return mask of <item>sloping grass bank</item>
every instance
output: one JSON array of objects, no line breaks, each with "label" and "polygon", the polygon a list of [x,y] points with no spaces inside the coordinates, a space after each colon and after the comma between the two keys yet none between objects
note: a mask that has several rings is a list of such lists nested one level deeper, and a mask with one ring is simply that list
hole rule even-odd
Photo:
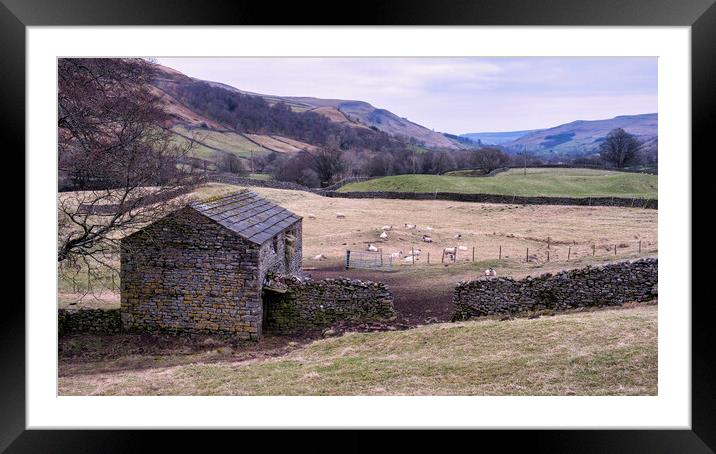
[{"label": "sloping grass bank", "polygon": [[[93,362],[72,369],[79,372],[59,377],[59,394],[162,395],[657,395],[657,306],[641,305],[631,308],[603,310],[529,319],[524,318],[506,321],[486,320],[430,325],[411,330],[373,333],[357,333],[316,341],[276,358],[237,361],[228,356],[220,362],[203,363],[189,357],[184,365],[136,370],[121,369],[122,358],[113,360],[117,365]],[[101,370],[119,370],[110,373]]]}]

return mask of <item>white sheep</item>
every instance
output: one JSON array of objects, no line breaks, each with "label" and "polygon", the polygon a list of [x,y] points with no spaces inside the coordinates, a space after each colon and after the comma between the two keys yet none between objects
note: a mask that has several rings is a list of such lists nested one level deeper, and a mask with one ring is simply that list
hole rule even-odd
[{"label": "white sheep", "polygon": [[316,219],[316,215],[314,214],[308,214],[308,219]]},{"label": "white sheep", "polygon": [[462,237],[462,235],[460,234],[458,234],[454,236],[454,239],[461,239]]},{"label": "white sheep", "polygon": [[384,240],[388,238],[388,236],[386,232],[384,231],[380,234],[380,238]]},{"label": "white sheep", "polygon": [[382,228],[383,231],[388,231],[392,230],[393,225],[384,225]]},{"label": "white sheep", "polygon": [[414,249],[409,253],[407,255],[408,257],[412,256],[416,256],[416,257],[421,255],[421,249]]},{"label": "white sheep", "polygon": [[320,254],[313,257],[313,260],[319,261],[323,260],[327,258],[325,255],[321,254]]},{"label": "white sheep", "polygon": [[422,239],[423,241],[428,243],[432,243],[433,241],[432,237],[431,237],[427,235],[423,235]]},{"label": "white sheep", "polygon": [[337,214],[336,212],[336,217],[340,219],[342,219],[346,218],[346,215],[344,213],[338,212]]},{"label": "white sheep", "polygon": [[371,244],[369,244],[367,248],[367,250],[373,252],[377,252],[378,250],[378,249],[375,245]]},{"label": "white sheep", "polygon": [[402,258],[403,254],[402,251],[398,251],[400,252],[394,252],[390,254],[390,257],[394,259],[398,259]]},{"label": "white sheep", "polygon": [[485,276],[491,277],[495,277],[497,276],[496,271],[492,268],[491,267],[485,270]]},{"label": "white sheep", "polygon": [[416,229],[416,224],[406,224],[408,223],[404,224],[406,229]]},{"label": "white sheep", "polygon": [[428,226],[425,228],[427,231],[432,231],[433,229],[432,227]]},{"label": "white sheep", "polygon": [[414,256],[408,256],[404,258],[404,261],[407,263],[412,263],[415,261],[419,260],[418,257]]},{"label": "white sheep", "polygon": [[459,246],[458,245],[458,249],[462,251],[466,251],[469,249],[465,246],[461,246],[463,245]]}]

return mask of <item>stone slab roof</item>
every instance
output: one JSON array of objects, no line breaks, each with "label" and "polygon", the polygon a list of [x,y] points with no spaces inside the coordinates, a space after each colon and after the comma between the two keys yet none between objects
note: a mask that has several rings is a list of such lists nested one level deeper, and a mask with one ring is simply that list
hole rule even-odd
[{"label": "stone slab roof", "polygon": [[205,216],[240,235],[244,238],[257,244],[262,244],[301,219],[301,217],[247,189],[245,189],[224,197],[206,202],[194,202],[190,206]]}]

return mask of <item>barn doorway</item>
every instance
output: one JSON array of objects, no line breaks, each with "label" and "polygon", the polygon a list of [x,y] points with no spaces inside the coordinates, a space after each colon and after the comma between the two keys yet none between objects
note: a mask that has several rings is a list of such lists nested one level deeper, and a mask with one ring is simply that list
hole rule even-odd
[{"label": "barn doorway", "polygon": [[285,290],[264,287],[262,291],[262,332],[269,333],[274,332],[278,332],[287,328],[292,315],[289,304],[287,304],[286,294]]}]

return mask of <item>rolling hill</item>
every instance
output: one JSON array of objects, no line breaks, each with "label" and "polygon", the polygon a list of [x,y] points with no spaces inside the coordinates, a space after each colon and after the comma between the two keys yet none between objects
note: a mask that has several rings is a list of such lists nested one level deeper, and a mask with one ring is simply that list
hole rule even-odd
[{"label": "rolling hill", "polygon": [[[584,156],[596,153],[601,143],[610,131],[616,128],[621,128],[634,135],[648,147],[654,146],[656,142],[658,133],[658,113],[650,113],[646,114],[618,116],[610,119],[588,121],[580,120],[541,130],[506,132],[497,138],[506,138],[513,134],[513,139],[500,143],[506,150],[516,152],[526,149],[537,155],[551,153],[568,156]],[[463,136],[477,138],[491,133],[471,133]],[[486,139],[480,139],[486,144]]]},{"label": "rolling hill", "polygon": [[412,174],[390,176],[359,182],[350,183],[340,188],[340,192],[386,191],[431,193],[435,192],[474,193],[527,196],[604,197],[647,198],[655,199],[658,197],[658,177],[653,175],[602,170],[570,168],[532,168],[525,177],[521,169],[511,169],[491,177],[472,177]]}]

